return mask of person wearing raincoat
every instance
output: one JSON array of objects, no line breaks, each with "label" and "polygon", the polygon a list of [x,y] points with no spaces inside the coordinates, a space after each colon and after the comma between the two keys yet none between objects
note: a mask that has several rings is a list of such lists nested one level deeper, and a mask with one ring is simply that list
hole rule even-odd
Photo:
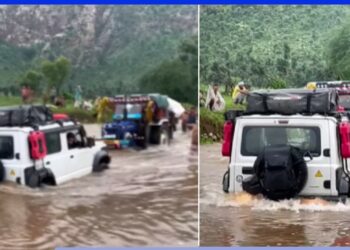
[{"label": "person wearing raincoat", "polygon": [[311,90],[316,90],[317,89],[316,82],[309,82],[308,84],[307,82],[306,89]]},{"label": "person wearing raincoat", "polygon": [[212,111],[223,111],[225,108],[225,101],[221,94],[219,90],[219,85],[217,84],[212,85],[214,86],[209,86],[207,94],[206,102],[205,107],[206,107]]}]

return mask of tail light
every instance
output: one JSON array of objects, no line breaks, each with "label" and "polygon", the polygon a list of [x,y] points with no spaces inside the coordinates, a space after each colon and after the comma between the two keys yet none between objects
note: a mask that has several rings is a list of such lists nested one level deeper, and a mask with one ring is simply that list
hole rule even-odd
[{"label": "tail light", "polygon": [[225,156],[230,156],[231,154],[231,150],[233,138],[234,127],[234,123],[231,121],[226,121],[224,125],[224,140],[222,146],[222,155]]},{"label": "tail light", "polygon": [[341,122],[339,125],[339,130],[341,142],[341,156],[344,158],[350,158],[350,123],[348,122]]}]

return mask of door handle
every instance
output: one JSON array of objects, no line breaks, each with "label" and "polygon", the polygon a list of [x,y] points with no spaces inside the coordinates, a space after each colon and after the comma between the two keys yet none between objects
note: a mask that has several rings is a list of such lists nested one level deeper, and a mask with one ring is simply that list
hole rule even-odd
[{"label": "door handle", "polygon": [[47,160],[46,165],[50,165],[50,161],[48,161]]},{"label": "door handle", "polygon": [[70,157],[71,159],[74,158],[74,155],[71,155]]}]

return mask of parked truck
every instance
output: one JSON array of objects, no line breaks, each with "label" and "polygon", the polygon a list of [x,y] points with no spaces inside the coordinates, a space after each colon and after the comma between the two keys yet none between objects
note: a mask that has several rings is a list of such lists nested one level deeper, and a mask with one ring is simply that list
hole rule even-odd
[{"label": "parked truck", "polygon": [[106,144],[115,148],[133,147],[146,148],[150,144],[169,144],[173,136],[174,125],[176,118],[174,113],[169,108],[169,104],[168,97],[160,94],[149,94],[145,95],[120,95],[109,99],[111,104],[115,106],[112,121],[104,124],[102,128],[102,137]]}]

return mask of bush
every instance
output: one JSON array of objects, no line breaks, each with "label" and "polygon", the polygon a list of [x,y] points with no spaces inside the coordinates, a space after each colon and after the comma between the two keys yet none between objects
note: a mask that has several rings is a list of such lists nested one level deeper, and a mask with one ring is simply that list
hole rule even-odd
[{"label": "bush", "polygon": [[96,116],[94,111],[89,111],[81,109],[77,109],[73,107],[65,107],[67,108],[62,108],[52,109],[52,112],[55,113],[62,113],[66,114],[71,118],[77,120],[82,123],[96,123],[97,121]]}]

